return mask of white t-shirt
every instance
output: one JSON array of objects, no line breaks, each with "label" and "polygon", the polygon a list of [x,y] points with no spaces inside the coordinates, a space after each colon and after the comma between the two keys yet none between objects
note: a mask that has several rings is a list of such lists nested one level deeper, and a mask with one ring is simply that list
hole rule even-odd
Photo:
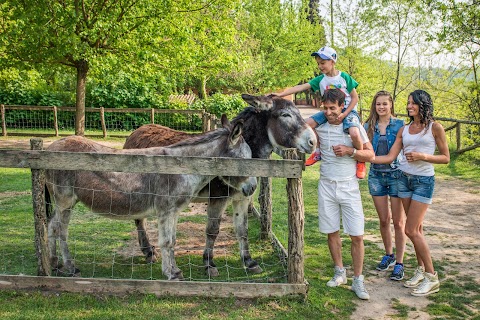
[{"label": "white t-shirt", "polygon": [[[335,125],[329,124],[328,122],[317,127],[316,129],[320,142],[320,147],[322,159],[320,167],[320,179],[327,179],[333,181],[345,181],[353,179],[356,179],[356,160],[347,155],[342,157],[337,157],[333,151],[333,146],[340,145],[344,145],[352,148],[353,146],[350,136],[343,131],[343,124]],[[366,132],[363,127],[359,127],[363,143],[367,143],[369,140]]]}]

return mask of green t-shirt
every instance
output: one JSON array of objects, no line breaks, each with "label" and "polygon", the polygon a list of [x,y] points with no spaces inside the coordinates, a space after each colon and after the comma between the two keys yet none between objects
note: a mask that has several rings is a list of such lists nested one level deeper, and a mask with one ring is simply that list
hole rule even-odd
[{"label": "green t-shirt", "polygon": [[[323,74],[313,79],[308,82],[310,84],[313,91],[320,91],[322,97],[327,90],[336,88],[341,90],[345,95],[345,107],[349,106],[351,99],[350,92],[358,86],[358,83],[348,74],[344,72],[340,71],[339,74],[333,77],[330,77]],[[356,105],[353,110],[357,109]]]}]

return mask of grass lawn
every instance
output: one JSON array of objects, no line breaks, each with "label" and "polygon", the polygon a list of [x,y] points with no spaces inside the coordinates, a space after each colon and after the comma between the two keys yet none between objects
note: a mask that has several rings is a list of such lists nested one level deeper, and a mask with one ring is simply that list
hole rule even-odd
[{"label": "grass lawn", "polygon": [[[303,176],[305,211],[305,276],[310,285],[306,301],[293,298],[248,300],[231,298],[202,298],[156,297],[152,295],[126,295],[121,297],[94,295],[14,291],[0,291],[0,319],[125,319],[133,317],[141,319],[298,319],[348,319],[356,306],[352,301],[357,301],[355,294],[346,288],[331,289],[324,285],[331,276],[333,267],[327,245],[326,237],[318,232],[317,199],[318,165],[306,169]],[[18,272],[28,274],[36,270],[33,248],[32,230],[21,228],[4,228],[15,223],[33,228],[33,221],[31,215],[30,170],[0,168],[0,238],[7,236],[9,240],[0,245],[0,256],[18,256],[10,265],[0,263],[0,274],[21,264]],[[469,287],[467,280],[464,287],[447,282],[443,284],[440,294],[432,296],[428,311],[432,318],[446,319],[479,318],[465,309],[465,304],[479,303],[480,293],[478,288]],[[453,157],[450,165],[436,168],[441,176],[454,176],[472,181],[480,182],[478,171],[480,163],[480,152],[474,151],[458,157]],[[284,181],[274,180],[274,210],[273,231],[286,246],[287,229],[286,202]],[[123,242],[131,237],[132,226],[123,227],[119,225],[106,223],[105,228],[110,228],[110,236],[103,242],[110,244],[101,250],[110,251],[122,246]],[[379,227],[372,201],[368,193],[366,179],[360,182],[367,223],[365,228],[378,233]],[[383,253],[376,243],[366,242],[365,269],[372,268]],[[270,249],[252,245],[252,255],[269,263]],[[131,277],[131,272],[114,274],[106,267],[96,267],[95,273],[108,277]],[[343,236],[343,258],[346,265],[351,265],[349,238]],[[395,307],[400,319],[407,319],[410,307],[396,302]],[[258,223],[251,220],[249,235],[253,244],[258,236]],[[143,270],[137,272],[148,278],[151,271],[158,275],[158,271]],[[80,251],[88,252],[91,248],[76,243]],[[84,219],[87,225],[90,215],[85,211]],[[72,228],[71,234],[82,231]],[[25,249],[19,254],[16,250],[21,247]],[[236,257],[227,263],[235,264]],[[192,222],[201,218],[191,217]],[[435,262],[440,271],[441,263]],[[139,256],[138,265],[143,264]],[[91,237],[101,237],[93,233]]]}]

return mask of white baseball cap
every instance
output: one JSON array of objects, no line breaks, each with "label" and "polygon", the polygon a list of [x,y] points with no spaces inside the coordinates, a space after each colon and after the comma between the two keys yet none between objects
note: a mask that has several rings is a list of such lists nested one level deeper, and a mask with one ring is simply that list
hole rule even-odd
[{"label": "white baseball cap", "polygon": [[333,48],[326,46],[321,48],[316,52],[312,53],[311,56],[317,56],[324,60],[333,60],[335,63],[337,60],[337,55],[336,51]]}]

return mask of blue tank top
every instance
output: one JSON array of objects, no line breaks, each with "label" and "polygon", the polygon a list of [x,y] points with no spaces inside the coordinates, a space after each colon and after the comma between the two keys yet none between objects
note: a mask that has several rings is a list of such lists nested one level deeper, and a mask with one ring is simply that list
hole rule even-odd
[{"label": "blue tank top", "polygon": [[[377,149],[375,155],[378,156],[382,156],[387,155],[389,151],[388,149],[388,145],[387,136],[385,135],[380,135],[378,141]],[[383,172],[387,172],[392,171],[391,165],[387,164],[372,164],[372,168],[377,171]]]}]

